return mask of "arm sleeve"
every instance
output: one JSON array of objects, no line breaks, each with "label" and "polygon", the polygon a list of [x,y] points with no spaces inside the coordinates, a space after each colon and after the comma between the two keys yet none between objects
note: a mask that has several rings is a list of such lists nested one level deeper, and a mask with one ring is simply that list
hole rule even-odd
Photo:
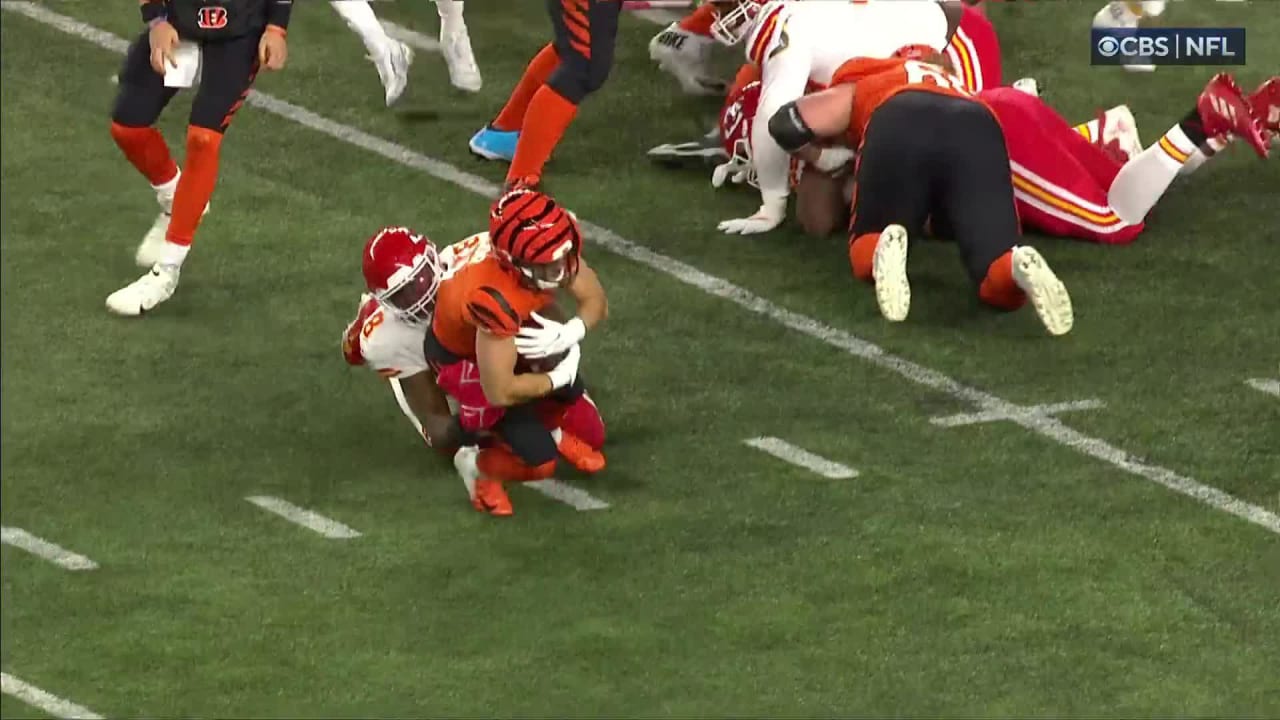
[{"label": "arm sleeve", "polygon": [[140,8],[142,19],[144,23],[149,23],[157,18],[166,16],[168,13],[165,0],[140,0]]},{"label": "arm sleeve", "polygon": [[269,25],[274,25],[287,30],[291,14],[293,0],[270,0],[267,9],[267,21]]}]

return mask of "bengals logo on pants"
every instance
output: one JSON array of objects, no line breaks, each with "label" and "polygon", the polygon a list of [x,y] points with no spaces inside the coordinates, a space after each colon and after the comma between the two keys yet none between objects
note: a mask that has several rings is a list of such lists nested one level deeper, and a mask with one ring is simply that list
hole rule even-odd
[{"label": "bengals logo on pants", "polygon": [[228,23],[228,14],[226,8],[219,6],[207,6],[200,8],[197,17],[197,24],[200,28],[205,29],[213,30],[225,28]]}]

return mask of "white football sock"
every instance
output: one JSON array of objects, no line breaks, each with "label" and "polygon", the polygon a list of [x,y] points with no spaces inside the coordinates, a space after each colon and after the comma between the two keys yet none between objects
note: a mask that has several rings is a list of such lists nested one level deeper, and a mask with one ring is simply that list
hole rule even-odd
[{"label": "white football sock", "polygon": [[436,0],[437,9],[440,19],[445,23],[459,22],[463,19],[464,4],[463,0]]},{"label": "white football sock", "polygon": [[1175,125],[1159,141],[1128,161],[1120,170],[1109,189],[1108,203],[1121,219],[1130,224],[1140,223],[1178,175],[1193,154],[1197,152],[1197,147],[1185,134],[1179,125]]},{"label": "white football sock", "polygon": [[369,2],[362,0],[334,0],[331,5],[345,21],[351,30],[359,35],[371,57],[380,57],[390,44],[391,40],[376,16]]},{"label": "white football sock", "polygon": [[169,266],[175,268],[180,268],[188,254],[191,246],[189,245],[182,245],[166,240],[159,261],[160,265]]},{"label": "white football sock", "polygon": [[1195,152],[1190,155],[1187,161],[1179,172],[1179,176],[1189,175],[1206,163],[1213,155],[1225,148],[1234,137],[1229,135],[1224,139],[1213,137],[1207,139],[1208,153],[1204,147],[1198,147]]}]

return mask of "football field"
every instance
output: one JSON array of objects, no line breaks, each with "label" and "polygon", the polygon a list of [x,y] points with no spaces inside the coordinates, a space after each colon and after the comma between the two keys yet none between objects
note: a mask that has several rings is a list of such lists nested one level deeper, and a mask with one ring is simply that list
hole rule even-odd
[{"label": "football field", "polygon": [[[711,188],[708,173],[657,168],[643,151],[705,133],[720,103],[686,96],[647,59],[655,19],[626,16],[610,83],[585,106],[548,169],[546,188],[587,222],[587,256],[609,290],[611,318],[584,343],[583,373],[609,427],[608,469],[591,478],[564,471],[552,487],[511,489],[516,516],[501,521],[472,511],[451,464],[422,446],[375,374],[345,365],[338,344],[363,288],[358,257],[365,238],[384,224],[409,224],[444,246],[482,229],[505,167],[471,158],[465,142],[498,108],[549,30],[541,2],[470,1],[466,16],[486,84],[477,96],[455,92],[431,41],[439,21],[426,0],[374,3],[419,46],[407,96],[392,110],[358,39],[322,1],[295,2],[286,70],[262,76],[223,144],[221,179],[174,298],[139,321],[109,316],[103,299],[138,276],[132,252],[156,213],[153,195],[108,135],[115,71],[140,24],[133,0],[4,1],[0,21],[3,199],[2,587],[0,716],[6,717],[841,716],[1280,716],[1280,164],[1235,146],[1169,191],[1138,241],[1122,248],[1034,238],[1073,294],[1077,324],[1066,338],[1048,338],[1031,311],[996,315],[979,306],[952,246],[929,242],[912,249],[913,313],[905,324],[884,323],[869,289],[850,278],[844,239],[806,239],[791,225],[765,236],[723,237],[715,222],[754,211],[753,193]],[[1047,100],[1074,122],[1128,102],[1148,143],[1185,114],[1214,68],[1166,67],[1150,75],[1089,66],[1088,28],[1098,0],[993,4],[1009,79],[1036,77]],[[1166,24],[1246,27],[1250,64],[1233,70],[1248,91],[1280,67],[1280,5],[1186,0],[1171,7]],[[179,158],[190,99],[179,95],[159,124]]]}]

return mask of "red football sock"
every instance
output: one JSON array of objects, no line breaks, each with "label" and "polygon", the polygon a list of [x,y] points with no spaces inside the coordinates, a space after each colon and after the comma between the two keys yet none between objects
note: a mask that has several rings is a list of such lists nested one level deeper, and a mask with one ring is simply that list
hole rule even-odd
[{"label": "red football sock", "polygon": [[577,106],[545,84],[534,96],[529,106],[528,121],[521,132],[507,178],[508,182],[530,177],[540,177],[544,166],[576,115]]},{"label": "red football sock", "polygon": [[523,126],[527,111],[537,91],[544,85],[551,74],[559,65],[560,60],[553,45],[547,45],[534,57],[527,67],[524,74],[512,93],[507,103],[492,124],[495,129],[503,131],[519,131]]},{"label": "red football sock", "polygon": [[979,287],[979,296],[982,301],[996,308],[1011,311],[1019,308],[1024,305],[1027,299],[1025,292],[1017,285],[1012,273],[1012,251],[1008,251],[992,262],[984,279]]},{"label": "red football sock", "polygon": [[505,447],[494,447],[481,450],[477,457],[477,466],[484,476],[491,479],[515,482],[535,481],[550,478],[554,473],[556,465],[555,459],[535,467],[530,467]]},{"label": "red football sock", "polygon": [[180,245],[190,245],[216,184],[219,166],[220,145],[223,137],[221,133],[204,127],[188,126],[187,151],[184,168],[175,193],[172,215],[166,237],[167,241]]},{"label": "red football sock", "polygon": [[161,133],[153,127],[128,127],[112,121],[111,128],[111,135],[126,157],[140,173],[144,175],[153,186],[158,186],[172,180],[178,172],[178,168]]}]

